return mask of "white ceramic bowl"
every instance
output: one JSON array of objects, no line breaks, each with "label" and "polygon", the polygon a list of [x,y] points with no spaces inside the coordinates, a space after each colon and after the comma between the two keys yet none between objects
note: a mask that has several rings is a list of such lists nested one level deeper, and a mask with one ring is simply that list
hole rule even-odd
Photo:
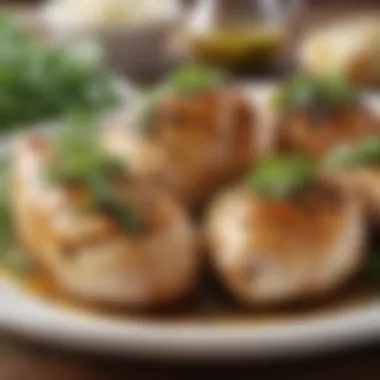
[{"label": "white ceramic bowl", "polygon": [[[119,21],[114,24],[108,21],[103,25],[100,21],[94,24],[86,21],[85,17],[77,18],[74,9],[69,11],[61,8],[57,2],[48,2],[41,10],[40,15],[47,29],[47,33],[55,40],[59,42],[71,43],[80,46],[87,43],[99,42],[104,52],[104,57],[112,67],[132,78],[142,78],[147,77],[163,68],[171,60],[169,42],[181,20],[181,10],[180,3],[175,0],[165,0],[158,9],[158,13],[155,17],[151,15],[144,20],[144,18],[125,20],[125,23]],[[87,8],[80,8],[81,1],[77,1],[78,7],[78,12],[85,13]],[[138,4],[139,0],[134,2]]]}]

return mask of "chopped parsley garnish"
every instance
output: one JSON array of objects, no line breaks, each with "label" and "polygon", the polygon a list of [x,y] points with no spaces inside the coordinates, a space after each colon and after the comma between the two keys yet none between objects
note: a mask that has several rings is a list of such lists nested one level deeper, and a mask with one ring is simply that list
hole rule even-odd
[{"label": "chopped parsley garnish", "polygon": [[136,232],[140,229],[141,223],[131,203],[118,195],[117,184],[120,179],[127,179],[128,171],[124,164],[117,159],[105,153],[99,145],[99,135],[94,127],[90,125],[88,121],[82,119],[67,126],[55,141],[56,157],[47,167],[46,173],[48,181],[68,187],[77,186],[84,188],[88,193],[88,197],[84,202],[82,210],[99,211],[111,218],[121,227],[126,230]]},{"label": "chopped parsley garnish", "polygon": [[324,110],[328,110],[358,101],[358,91],[341,76],[336,75],[314,76],[303,74],[298,74],[289,78],[283,85],[275,99],[277,105],[284,109],[301,108],[316,108]]},{"label": "chopped parsley garnish", "polygon": [[292,156],[288,157],[271,157],[263,158],[253,170],[246,180],[247,185],[253,190],[263,196],[273,198],[285,198],[305,189],[313,183],[315,179],[315,170],[316,166],[315,161],[308,157],[302,156]]},{"label": "chopped parsley garnish", "polygon": [[371,139],[369,138],[355,145],[348,145],[348,144],[339,146],[332,151],[327,158],[326,163],[326,167],[329,169],[341,169],[365,166],[368,165],[380,165],[380,139]]}]

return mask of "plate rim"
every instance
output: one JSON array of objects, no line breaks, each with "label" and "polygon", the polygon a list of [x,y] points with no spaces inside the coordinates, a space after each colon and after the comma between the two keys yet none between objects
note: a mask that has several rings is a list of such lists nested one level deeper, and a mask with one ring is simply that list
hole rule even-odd
[{"label": "plate rim", "polygon": [[357,306],[345,312],[272,323],[256,325],[244,324],[244,327],[235,327],[230,325],[206,323],[202,324],[145,322],[133,321],[123,321],[91,314],[79,313],[73,310],[58,307],[41,298],[32,296],[4,279],[0,279],[0,296],[7,306],[0,308],[0,327],[51,344],[93,352],[138,357],[149,357],[165,359],[186,359],[241,358],[268,359],[278,357],[301,356],[313,353],[333,351],[372,341],[380,341],[380,301],[373,301],[361,307]]}]

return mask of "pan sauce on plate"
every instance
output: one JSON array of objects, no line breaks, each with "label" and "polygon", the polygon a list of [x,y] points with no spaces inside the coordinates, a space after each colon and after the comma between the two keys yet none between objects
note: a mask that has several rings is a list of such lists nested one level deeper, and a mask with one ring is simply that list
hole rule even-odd
[{"label": "pan sauce on plate", "polygon": [[8,281],[26,291],[34,297],[41,298],[61,309],[80,314],[98,315],[103,317],[125,321],[138,320],[153,321],[166,324],[205,324],[209,323],[225,325],[236,325],[269,324],[294,320],[306,320],[312,317],[329,317],[350,311],[375,302],[378,298],[378,288],[363,278],[358,278],[335,294],[326,299],[316,300],[297,305],[290,305],[279,308],[246,308],[237,304],[217,285],[213,279],[205,279],[204,284],[188,299],[169,308],[153,311],[146,311],[141,314],[137,314],[125,308],[102,307],[69,297],[57,288],[47,276],[37,269],[32,269],[21,276],[6,270],[1,273]]}]

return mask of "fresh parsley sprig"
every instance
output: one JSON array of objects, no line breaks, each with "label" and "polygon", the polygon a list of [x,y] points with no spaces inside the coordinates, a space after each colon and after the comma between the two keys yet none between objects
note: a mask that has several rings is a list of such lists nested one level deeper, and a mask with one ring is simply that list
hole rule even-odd
[{"label": "fresh parsley sprig", "polygon": [[262,158],[260,162],[253,169],[246,179],[246,183],[249,188],[263,196],[271,198],[285,198],[306,188],[314,182],[316,170],[316,164],[314,160],[308,157],[301,155],[296,156],[282,157],[275,156]]},{"label": "fresh parsley sprig", "polygon": [[118,99],[111,76],[96,60],[85,60],[68,53],[66,48],[44,44],[26,33],[17,25],[9,15],[2,13],[0,18],[0,132],[10,130],[21,125],[43,121],[53,118],[61,117],[78,107],[94,112],[106,109],[117,103]]},{"label": "fresh parsley sprig", "polygon": [[302,107],[307,108],[312,107],[314,108],[333,109],[340,106],[356,102],[359,98],[357,89],[347,81],[344,77],[337,75],[327,75],[321,76],[302,74],[297,74],[287,79],[275,97],[275,101],[276,105],[283,109],[289,109]]},{"label": "fresh parsley sprig", "polygon": [[82,209],[102,212],[114,220],[125,230],[136,232],[143,226],[132,204],[118,195],[114,184],[121,178],[128,176],[126,165],[119,160],[105,153],[99,144],[99,134],[91,119],[87,119],[80,114],[79,119],[74,119],[62,132],[55,141],[56,157],[46,168],[47,180],[53,183],[69,187],[73,185],[85,188],[89,195]]},{"label": "fresh parsley sprig", "polygon": [[380,139],[372,138],[368,138],[356,144],[345,144],[337,147],[331,151],[326,160],[325,166],[331,170],[347,169],[351,168],[367,166],[380,165]]}]

